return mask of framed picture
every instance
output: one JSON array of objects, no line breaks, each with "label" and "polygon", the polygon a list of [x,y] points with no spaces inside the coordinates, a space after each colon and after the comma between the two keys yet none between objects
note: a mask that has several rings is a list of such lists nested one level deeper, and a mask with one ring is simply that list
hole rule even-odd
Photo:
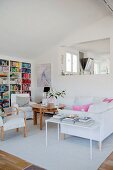
[{"label": "framed picture", "polygon": [[49,63],[47,64],[39,64],[38,66],[38,70],[37,75],[38,73],[37,78],[37,86],[40,87],[50,87],[51,85],[51,64]]}]

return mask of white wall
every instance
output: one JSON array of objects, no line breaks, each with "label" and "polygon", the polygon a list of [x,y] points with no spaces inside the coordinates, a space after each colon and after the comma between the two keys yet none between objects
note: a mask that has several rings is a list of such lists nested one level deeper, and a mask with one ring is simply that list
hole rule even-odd
[{"label": "white wall", "polygon": [[[59,75],[59,51],[59,47],[57,47],[53,49],[49,52],[42,56],[36,60],[37,64],[42,63],[47,63],[51,62],[52,66],[52,86],[57,88],[55,89],[66,89],[66,91],[67,97],[82,96],[112,96],[113,98],[113,66],[112,68],[113,62],[113,18],[111,17],[106,17],[106,18],[87,28],[88,29],[83,29],[73,34],[69,37],[63,42],[59,45],[67,45],[69,46],[74,44],[77,43],[88,41],[96,40],[110,37],[110,49],[111,73],[108,75],[83,75],[67,76],[63,76]],[[38,96],[41,96],[41,92],[40,88],[35,87],[35,97],[37,100]],[[36,78],[35,81],[36,83]]]}]

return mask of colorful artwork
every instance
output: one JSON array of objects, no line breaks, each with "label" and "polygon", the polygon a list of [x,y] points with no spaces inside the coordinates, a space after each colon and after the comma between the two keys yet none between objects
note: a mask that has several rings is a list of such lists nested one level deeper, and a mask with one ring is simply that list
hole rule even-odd
[{"label": "colorful artwork", "polygon": [[51,86],[51,64],[42,64],[38,65],[38,70],[37,85],[38,87],[42,87]]}]

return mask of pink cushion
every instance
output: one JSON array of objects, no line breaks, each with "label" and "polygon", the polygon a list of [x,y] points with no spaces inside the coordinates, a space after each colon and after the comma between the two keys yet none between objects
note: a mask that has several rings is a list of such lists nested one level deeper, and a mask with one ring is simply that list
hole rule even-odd
[{"label": "pink cushion", "polygon": [[102,101],[104,102],[111,103],[109,102],[113,101],[113,98],[106,98]]},{"label": "pink cushion", "polygon": [[86,104],[88,105],[80,105],[82,106],[77,105],[73,106],[73,110],[78,111],[82,111],[82,110],[86,112],[88,112],[88,110],[91,104]]}]

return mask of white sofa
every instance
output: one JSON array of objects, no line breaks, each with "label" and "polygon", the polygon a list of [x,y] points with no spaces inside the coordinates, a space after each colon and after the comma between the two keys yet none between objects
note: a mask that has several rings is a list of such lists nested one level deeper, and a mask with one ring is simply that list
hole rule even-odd
[{"label": "white sofa", "polygon": [[[88,112],[81,111],[77,111],[71,110],[71,105],[69,104],[66,105],[66,109],[60,111],[61,113],[68,114],[76,114],[84,116],[88,116],[92,118],[97,122],[100,124],[101,130],[101,141],[102,141],[111,134],[113,133],[113,101],[109,103],[107,102],[103,102],[103,100],[105,97],[104,98],[94,97],[76,97],[73,103],[75,104],[73,105],[80,105],[85,104],[92,103],[92,104],[89,108]],[[100,141],[100,133],[99,128],[94,130],[91,136],[89,135],[89,133],[87,129],[79,127],[76,128],[71,126],[61,125],[61,133],[67,134],[84,138],[90,139],[90,137],[92,138],[92,140],[99,141]]]},{"label": "white sofa", "polygon": [[[30,102],[30,98],[29,94],[25,93],[26,94],[22,93],[24,94],[11,94],[11,106],[14,106],[23,110],[26,112],[26,117],[27,119],[32,118],[33,118],[32,104],[37,104],[34,102]],[[29,99],[29,105],[28,106],[20,107],[19,106],[17,103],[16,98],[17,96],[22,97],[28,97]],[[22,117],[23,114],[20,112],[19,115],[20,113]]]}]

